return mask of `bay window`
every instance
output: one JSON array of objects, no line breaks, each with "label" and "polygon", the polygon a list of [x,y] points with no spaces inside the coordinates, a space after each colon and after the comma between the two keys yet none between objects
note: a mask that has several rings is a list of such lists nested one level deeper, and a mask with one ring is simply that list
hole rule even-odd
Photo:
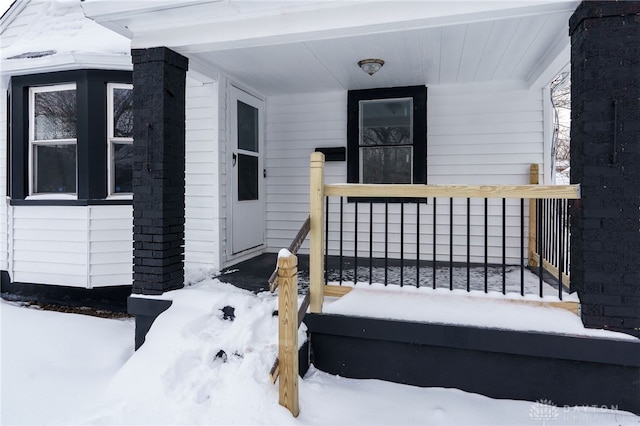
[{"label": "bay window", "polygon": [[77,139],[76,88],[74,84],[39,87],[30,89],[29,104],[29,127],[30,181],[30,194],[76,194],[76,149]]},{"label": "bay window", "polygon": [[86,205],[91,204],[131,204],[131,186],[133,164],[132,149],[133,136],[131,71],[93,70],[72,70],[12,77],[10,81],[9,97],[10,117],[8,152],[9,193],[12,204]]},{"label": "bay window", "polygon": [[109,191],[110,195],[132,193],[133,149],[133,86],[126,84],[108,84],[108,125]]}]

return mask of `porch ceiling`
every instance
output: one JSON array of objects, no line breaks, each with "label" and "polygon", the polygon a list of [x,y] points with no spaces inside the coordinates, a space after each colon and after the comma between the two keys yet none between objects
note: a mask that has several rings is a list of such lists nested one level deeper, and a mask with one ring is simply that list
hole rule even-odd
[{"label": "porch ceiling", "polygon": [[[266,95],[346,90],[422,84],[433,85],[481,82],[521,81],[527,86],[544,85],[553,75],[548,74],[568,63],[568,20],[577,5],[578,0],[511,2],[448,1],[396,2],[314,2],[306,0],[295,2],[188,2],[180,6],[150,9],[109,12],[100,9],[102,0],[87,0],[85,8],[87,14],[106,26],[132,36],[132,47],[168,46],[190,58],[192,69],[201,71],[218,70]],[[376,75],[370,77],[359,69],[356,62],[366,58],[382,58],[386,63]]]}]

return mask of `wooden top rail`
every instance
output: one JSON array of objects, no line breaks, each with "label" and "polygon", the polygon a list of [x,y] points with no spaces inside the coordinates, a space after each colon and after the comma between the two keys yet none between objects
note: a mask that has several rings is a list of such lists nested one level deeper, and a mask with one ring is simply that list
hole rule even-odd
[{"label": "wooden top rail", "polygon": [[580,185],[496,185],[492,186],[486,185],[481,186],[475,185],[431,185],[409,184],[329,184],[324,186],[325,196],[372,197],[388,197],[421,198],[439,197],[454,198],[477,198],[554,199],[581,199]]}]

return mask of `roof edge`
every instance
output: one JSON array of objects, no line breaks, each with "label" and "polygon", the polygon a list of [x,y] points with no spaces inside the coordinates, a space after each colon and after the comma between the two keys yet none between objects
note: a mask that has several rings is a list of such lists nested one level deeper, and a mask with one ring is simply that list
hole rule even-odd
[{"label": "roof edge", "polygon": [[0,35],[4,32],[9,25],[15,20],[26,7],[30,2],[32,0],[14,0],[10,6],[0,18]]}]

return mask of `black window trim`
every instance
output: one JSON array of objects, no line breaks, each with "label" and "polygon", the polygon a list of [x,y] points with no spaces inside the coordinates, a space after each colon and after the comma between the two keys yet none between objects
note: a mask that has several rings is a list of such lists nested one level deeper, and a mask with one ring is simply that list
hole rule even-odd
[{"label": "black window trim", "polygon": [[[368,100],[413,98],[413,184],[427,184],[427,86],[415,86],[380,88],[348,91],[347,142],[347,183],[360,183],[360,163],[359,159],[360,151],[359,141],[360,131],[359,127],[360,123],[359,110],[360,102]],[[370,199],[349,197],[349,201],[398,202],[422,202],[426,200],[396,198],[380,198]]]},{"label": "black window trim", "polygon": [[[74,205],[133,204],[131,199],[108,199],[107,172],[107,83],[132,83],[132,71],[83,69],[75,70],[17,76],[12,77],[9,85],[10,109],[10,128],[7,153],[10,165],[8,169],[9,195],[11,205]],[[29,126],[29,88],[75,82],[77,101],[77,199],[27,199],[29,192],[28,136]]]}]

